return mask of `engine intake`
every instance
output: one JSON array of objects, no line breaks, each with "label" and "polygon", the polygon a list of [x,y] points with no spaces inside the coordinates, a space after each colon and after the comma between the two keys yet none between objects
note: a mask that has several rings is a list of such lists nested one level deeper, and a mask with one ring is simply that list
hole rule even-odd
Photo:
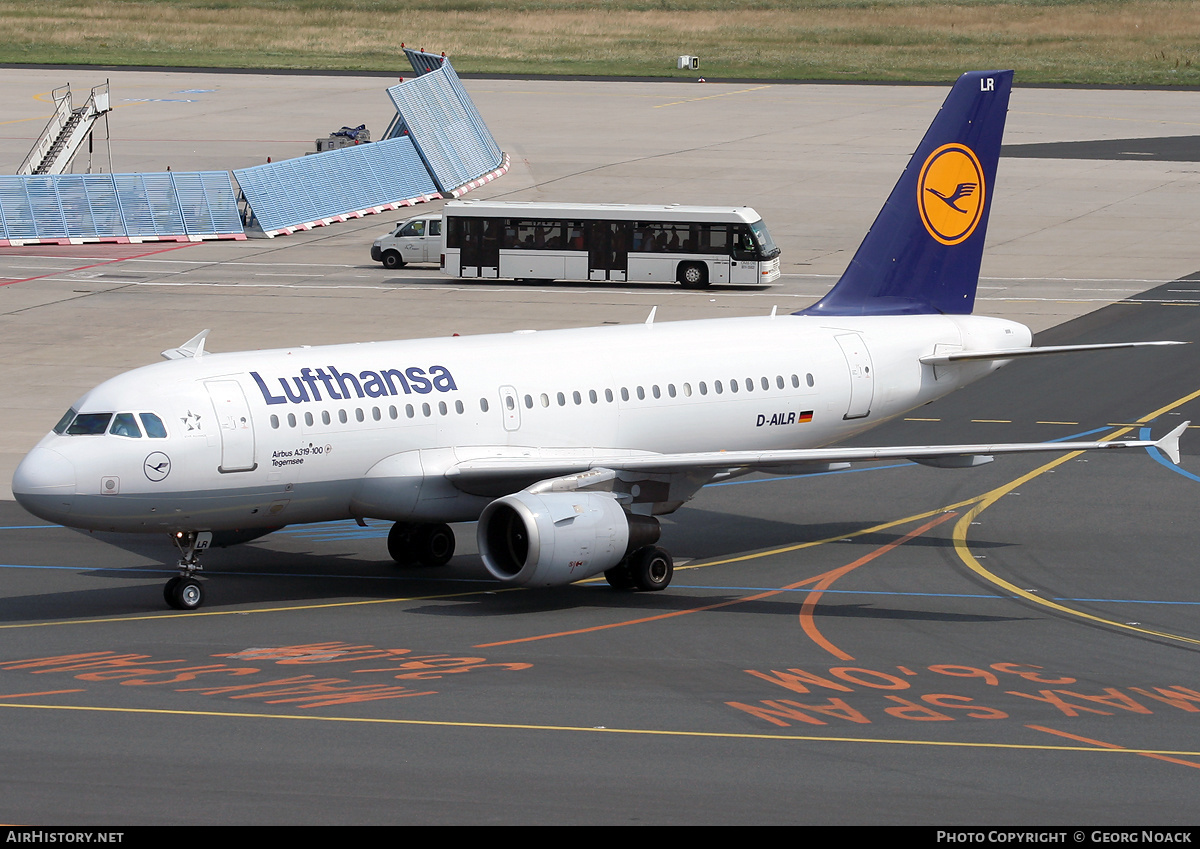
[{"label": "engine intake", "polygon": [[661,534],[657,519],[627,513],[612,494],[591,492],[569,492],[532,493],[526,490],[494,500],[484,510],[479,519],[477,535],[479,549],[486,568],[498,580],[519,585],[544,586],[561,586],[599,574],[617,565],[633,550],[655,543]]}]

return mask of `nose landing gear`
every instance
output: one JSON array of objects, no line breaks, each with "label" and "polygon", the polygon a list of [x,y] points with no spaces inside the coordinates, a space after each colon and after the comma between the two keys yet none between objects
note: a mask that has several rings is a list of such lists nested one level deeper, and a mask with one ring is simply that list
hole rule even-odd
[{"label": "nose landing gear", "polygon": [[170,608],[186,611],[195,610],[202,605],[204,597],[203,586],[195,576],[195,572],[202,571],[199,561],[199,555],[210,546],[212,539],[212,532],[176,532],[171,536],[182,557],[178,564],[181,574],[168,581],[164,588],[164,599]]}]

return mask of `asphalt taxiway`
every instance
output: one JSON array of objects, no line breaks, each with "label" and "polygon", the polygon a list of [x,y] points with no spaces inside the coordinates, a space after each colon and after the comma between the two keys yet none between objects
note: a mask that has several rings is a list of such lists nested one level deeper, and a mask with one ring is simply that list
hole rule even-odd
[{"label": "asphalt taxiway", "polygon": [[[510,590],[485,581],[469,525],[460,527],[459,553],[445,570],[396,570],[386,556],[384,523],[300,526],[205,557],[209,601],[199,613],[172,614],[160,599],[173,554],[164,540],[87,534],[49,526],[0,500],[0,819],[25,823],[703,823],[1193,824],[1200,773],[1200,584],[1194,567],[1200,442],[1187,432],[1179,468],[1145,451],[1007,459],[973,470],[939,470],[899,463],[807,478],[755,478],[709,487],[665,523],[663,541],[681,565],[666,593],[621,595],[596,582],[548,591]],[[760,210],[784,250],[784,280],[770,289],[469,285],[420,269],[385,271],[366,257],[369,244],[400,212],[266,242],[16,249],[0,252],[0,353],[3,363],[0,458],[7,470],[86,388],[210,327],[213,350],[642,320],[655,304],[659,320],[797,309],[821,294],[844,266],[944,95],[945,87],[776,86],[469,81],[467,87],[516,167],[480,197],[748,203]],[[1003,157],[978,310],[1032,323],[1042,344],[1139,339],[1200,340],[1200,169],[1195,158],[1111,158],[1115,140],[1194,136],[1200,93],[1017,90],[1006,136],[1009,145],[1074,143],[1069,159]],[[1198,345],[1016,362],[984,381],[860,437],[859,444],[1025,441],[1163,433],[1186,418],[1200,423]],[[195,149],[227,120],[229,145],[188,167],[240,167],[281,139],[299,143],[355,119],[386,84],[376,79],[113,74],[144,99],[111,117],[145,115],[113,148],[134,169]],[[4,70],[3,105],[59,82],[45,72]],[[10,122],[4,157],[23,155]]]}]

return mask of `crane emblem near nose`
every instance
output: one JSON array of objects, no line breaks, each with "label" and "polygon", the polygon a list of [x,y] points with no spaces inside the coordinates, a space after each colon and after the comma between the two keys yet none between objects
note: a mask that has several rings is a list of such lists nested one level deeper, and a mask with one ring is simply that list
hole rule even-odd
[{"label": "crane emblem near nose", "polygon": [[146,457],[143,466],[144,472],[149,481],[156,482],[164,480],[170,472],[171,468],[171,462],[168,456],[161,452],[154,452]]}]

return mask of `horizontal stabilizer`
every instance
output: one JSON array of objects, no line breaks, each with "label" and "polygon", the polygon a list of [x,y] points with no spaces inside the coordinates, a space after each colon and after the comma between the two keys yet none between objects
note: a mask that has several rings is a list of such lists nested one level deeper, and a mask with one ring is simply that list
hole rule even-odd
[{"label": "horizontal stabilizer", "polygon": [[1155,346],[1185,345],[1190,343],[1178,341],[1151,341],[1147,342],[1109,343],[1033,347],[986,351],[966,351],[944,354],[931,355],[919,358],[921,363],[934,366],[945,365],[957,362],[1007,360],[1040,355]]}]

